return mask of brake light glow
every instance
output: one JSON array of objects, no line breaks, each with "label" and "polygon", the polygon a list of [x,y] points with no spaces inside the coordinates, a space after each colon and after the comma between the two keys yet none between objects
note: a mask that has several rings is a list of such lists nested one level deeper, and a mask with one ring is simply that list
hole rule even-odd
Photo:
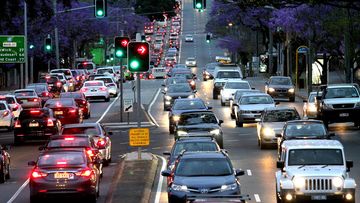
[{"label": "brake light glow", "polygon": [[56,84],[59,88],[62,84],[61,82],[57,82]]},{"label": "brake light glow", "polygon": [[47,126],[50,127],[54,126],[54,121],[53,123],[52,119],[48,119],[47,122]]},{"label": "brake light glow", "polygon": [[31,175],[33,179],[34,178],[40,178],[45,177],[49,174],[41,172],[36,170],[34,170]]},{"label": "brake light glow", "polygon": [[33,101],[36,102],[39,100],[35,98]]},{"label": "brake light glow", "polygon": [[93,174],[92,170],[88,169],[78,172],[74,173],[78,176],[88,177],[91,176]]},{"label": "brake light glow", "polygon": [[85,152],[91,157],[94,156],[93,150],[90,149]]},{"label": "brake light glow", "polygon": [[82,104],[86,104],[86,101],[84,100],[83,99]]},{"label": "brake light glow", "polygon": [[71,109],[67,112],[72,113],[76,113],[76,109]]},{"label": "brake light glow", "polygon": [[47,97],[48,95],[49,97],[49,93],[47,92],[43,92],[42,95]]},{"label": "brake light glow", "polygon": [[30,113],[32,114],[36,114],[40,113],[40,110],[31,110]]},{"label": "brake light glow", "polygon": [[102,147],[106,145],[106,141],[103,139],[99,139],[97,143],[98,148],[99,147]]},{"label": "brake light glow", "polygon": [[50,79],[50,76],[47,76],[44,78],[49,79]]},{"label": "brake light glow", "polygon": [[65,137],[64,140],[67,141],[73,141],[74,139],[74,137]]},{"label": "brake light glow", "polygon": [[15,123],[14,128],[21,128],[21,125],[19,120],[16,120]]},{"label": "brake light glow", "polygon": [[79,91],[84,92],[88,91],[88,88],[80,88],[82,89]]},{"label": "brake light glow", "polygon": [[19,106],[19,104],[15,104],[14,108],[13,109],[14,111],[18,110]]},{"label": "brake light glow", "polygon": [[102,91],[106,91],[106,87],[100,87],[99,89]]},{"label": "brake light glow", "polygon": [[9,111],[7,110],[3,112],[3,117],[5,117],[9,115]]},{"label": "brake light glow", "polygon": [[58,160],[57,165],[66,165],[68,163],[64,161],[59,161]]},{"label": "brake light glow", "polygon": [[56,105],[56,107],[61,107],[62,106],[61,103],[57,102]]},{"label": "brake light glow", "polygon": [[80,76],[78,76],[77,75],[76,80],[80,80]]}]

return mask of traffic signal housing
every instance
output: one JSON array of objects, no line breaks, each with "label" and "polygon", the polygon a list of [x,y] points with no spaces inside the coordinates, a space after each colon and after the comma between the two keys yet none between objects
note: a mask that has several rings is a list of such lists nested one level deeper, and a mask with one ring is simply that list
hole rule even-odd
[{"label": "traffic signal housing", "polygon": [[96,18],[102,18],[107,16],[107,0],[94,0],[94,14]]},{"label": "traffic signal housing", "polygon": [[45,38],[44,43],[44,48],[45,52],[51,52],[52,50],[52,39],[48,36],[49,37]]},{"label": "traffic signal housing", "polygon": [[127,56],[127,48],[130,40],[129,37],[122,37],[116,36],[114,40],[115,48],[115,53],[114,53],[116,58],[126,58]]},{"label": "traffic signal housing", "polygon": [[206,42],[209,43],[210,43],[211,38],[210,34],[207,34],[206,37]]},{"label": "traffic signal housing", "polygon": [[149,61],[150,63],[149,56],[149,44],[146,42],[130,42],[128,45],[128,67],[129,71],[133,73],[142,72],[147,72],[149,69]]},{"label": "traffic signal housing", "polygon": [[193,8],[195,9],[202,10],[206,8],[206,0],[193,0]]}]

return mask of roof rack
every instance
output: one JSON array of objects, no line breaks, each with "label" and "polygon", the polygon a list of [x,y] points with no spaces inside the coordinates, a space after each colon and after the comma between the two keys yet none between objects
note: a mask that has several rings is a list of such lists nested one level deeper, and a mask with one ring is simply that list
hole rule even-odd
[{"label": "roof rack", "polygon": [[245,195],[187,195],[186,198],[186,203],[207,202],[225,203],[228,202],[241,202],[243,203],[247,201],[247,200],[251,200],[250,196],[247,194]]}]

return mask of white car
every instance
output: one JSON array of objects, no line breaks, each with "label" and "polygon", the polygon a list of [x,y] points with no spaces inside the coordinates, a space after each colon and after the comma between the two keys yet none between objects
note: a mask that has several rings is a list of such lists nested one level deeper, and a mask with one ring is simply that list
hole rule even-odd
[{"label": "white car", "polygon": [[188,57],[185,62],[186,66],[191,67],[196,67],[197,65],[196,59],[193,57]]},{"label": "white car", "polygon": [[7,103],[11,109],[13,113],[15,118],[17,118],[22,110],[23,109],[21,105],[21,104],[18,103],[15,97],[15,95],[0,95],[0,101],[6,101]]},{"label": "white car", "polygon": [[118,97],[117,96],[119,92],[119,89],[116,82],[114,81],[113,77],[109,76],[102,76],[98,77],[95,77],[94,80],[99,80],[104,82],[107,87],[111,96],[112,94],[114,97]]},{"label": "white car", "polygon": [[15,118],[13,113],[12,112],[11,108],[7,103],[6,101],[0,101],[0,127],[3,128],[7,128],[9,132],[10,131],[13,129],[14,123],[14,118]]},{"label": "white car", "polygon": [[158,66],[160,67],[153,67],[152,70],[152,74],[154,78],[165,78],[167,73],[166,68],[162,66]]},{"label": "white car", "polygon": [[188,33],[185,37],[185,42],[193,42],[194,40],[193,36],[189,34]]},{"label": "white car", "polygon": [[98,68],[96,74],[101,74],[108,75],[113,77],[115,81],[119,81],[120,79],[119,74],[118,76],[114,68],[112,67],[101,67],[103,68]]},{"label": "white car", "polygon": [[250,90],[251,88],[251,87],[248,81],[246,81],[239,79],[231,79],[226,82],[223,88],[220,92],[221,98],[221,105],[224,106],[228,104],[230,104],[230,99],[234,97],[233,96],[237,90],[244,89]]},{"label": "white car", "polygon": [[98,98],[103,99],[107,102],[111,101],[110,100],[110,94],[108,89],[104,82],[105,81],[95,80],[90,80],[92,81],[87,81],[85,82],[80,90],[80,92],[84,93],[86,99],[94,98],[96,99]]}]

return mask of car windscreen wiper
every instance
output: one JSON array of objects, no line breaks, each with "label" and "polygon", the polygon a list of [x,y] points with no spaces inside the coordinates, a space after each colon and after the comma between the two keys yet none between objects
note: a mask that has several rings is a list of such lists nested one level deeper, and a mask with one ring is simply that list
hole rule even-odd
[{"label": "car windscreen wiper", "polygon": [[300,166],[297,168],[300,169],[306,166],[305,164]]}]

